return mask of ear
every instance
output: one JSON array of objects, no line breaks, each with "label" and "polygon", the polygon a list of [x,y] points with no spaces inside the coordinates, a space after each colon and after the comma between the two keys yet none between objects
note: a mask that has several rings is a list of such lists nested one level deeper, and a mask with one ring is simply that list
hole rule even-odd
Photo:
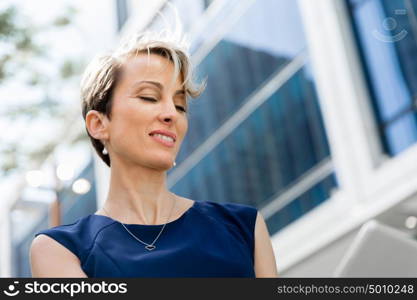
[{"label": "ear", "polygon": [[86,127],[90,135],[94,138],[98,140],[107,140],[108,138],[108,118],[101,113],[95,110],[90,110],[86,115]]}]

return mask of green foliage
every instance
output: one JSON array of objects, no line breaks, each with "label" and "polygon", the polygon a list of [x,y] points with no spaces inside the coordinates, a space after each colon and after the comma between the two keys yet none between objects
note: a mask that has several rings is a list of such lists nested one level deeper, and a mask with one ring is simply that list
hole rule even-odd
[{"label": "green foliage", "polygon": [[18,152],[17,145],[15,144],[10,144],[5,146],[6,147],[1,149],[2,160],[1,169],[4,174],[8,174],[9,172],[19,168],[18,163],[18,158],[17,160]]},{"label": "green foliage", "polygon": [[71,22],[71,18],[72,18],[76,15],[77,11],[74,7],[67,7],[65,14],[57,17],[53,22],[53,25],[59,27],[66,26],[70,24]]},{"label": "green foliage", "polygon": [[6,38],[9,38],[15,35],[17,30],[15,23],[14,25],[14,20],[16,13],[16,8],[14,7],[10,7],[1,12],[0,10],[0,40],[2,40]]},{"label": "green foliage", "polygon": [[[65,109],[62,108],[62,99],[54,99],[51,90],[58,81],[64,87],[65,81],[81,73],[80,62],[69,58],[56,67],[54,78],[44,70],[35,64],[39,61],[49,62],[48,45],[42,44],[38,41],[37,36],[52,29],[60,30],[69,25],[77,12],[74,8],[70,7],[66,9],[62,15],[56,17],[51,23],[42,27],[33,25],[28,17],[23,16],[14,5],[0,11],[0,85],[17,80],[24,86],[45,92],[40,97],[39,101],[27,101],[23,98],[18,105],[9,106],[5,109],[0,110],[0,118],[9,120],[11,122],[23,118],[28,121],[40,118],[51,119],[64,119]],[[1,140],[0,145],[0,173],[7,175],[10,171],[21,169],[29,161],[42,161],[53,151],[59,141],[50,140],[46,144],[35,150],[22,149],[21,143]],[[82,135],[75,140],[87,138]]]},{"label": "green foliage", "polygon": [[61,66],[60,71],[61,78],[66,79],[71,77],[75,75],[80,73],[81,69],[80,65],[78,64],[74,61],[68,59],[66,60],[65,60]]}]

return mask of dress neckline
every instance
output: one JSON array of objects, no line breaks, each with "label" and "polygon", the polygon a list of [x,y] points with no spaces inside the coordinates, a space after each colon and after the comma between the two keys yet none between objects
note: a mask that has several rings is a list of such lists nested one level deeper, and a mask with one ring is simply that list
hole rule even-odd
[{"label": "dress neckline", "polygon": [[[166,222],[166,226],[176,223],[184,219],[196,206],[198,201],[196,200],[192,200],[194,201],[193,205],[186,210],[180,217],[174,220],[167,223]],[[138,227],[150,227],[148,228],[155,227],[153,228],[159,227],[165,225],[163,224],[131,224],[123,223],[125,226],[133,228]],[[121,222],[110,217],[103,215],[93,214],[90,216],[101,217],[114,221],[112,222],[115,222],[121,224],[123,224]]]}]

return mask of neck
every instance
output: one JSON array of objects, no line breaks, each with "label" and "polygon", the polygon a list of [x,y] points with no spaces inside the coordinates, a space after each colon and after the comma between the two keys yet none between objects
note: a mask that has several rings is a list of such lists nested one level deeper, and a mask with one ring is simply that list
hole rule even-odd
[{"label": "neck", "polygon": [[110,214],[112,218],[119,220],[121,222],[131,224],[159,224],[166,223],[174,204],[177,200],[176,196],[166,188],[166,172],[138,166],[127,168],[120,168],[112,162],[109,192],[105,203],[106,211]]}]

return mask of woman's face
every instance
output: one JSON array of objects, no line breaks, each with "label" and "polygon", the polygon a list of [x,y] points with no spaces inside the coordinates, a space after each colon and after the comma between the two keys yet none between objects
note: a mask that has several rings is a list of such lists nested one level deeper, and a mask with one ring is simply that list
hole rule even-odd
[{"label": "woman's face", "polygon": [[188,128],[186,95],[181,84],[180,76],[173,82],[174,64],[166,58],[155,54],[140,54],[135,57],[129,59],[125,62],[113,94],[111,121],[108,120],[108,140],[106,144],[111,156],[112,165],[118,162],[141,165],[150,168],[160,170],[166,170],[171,168]]}]

